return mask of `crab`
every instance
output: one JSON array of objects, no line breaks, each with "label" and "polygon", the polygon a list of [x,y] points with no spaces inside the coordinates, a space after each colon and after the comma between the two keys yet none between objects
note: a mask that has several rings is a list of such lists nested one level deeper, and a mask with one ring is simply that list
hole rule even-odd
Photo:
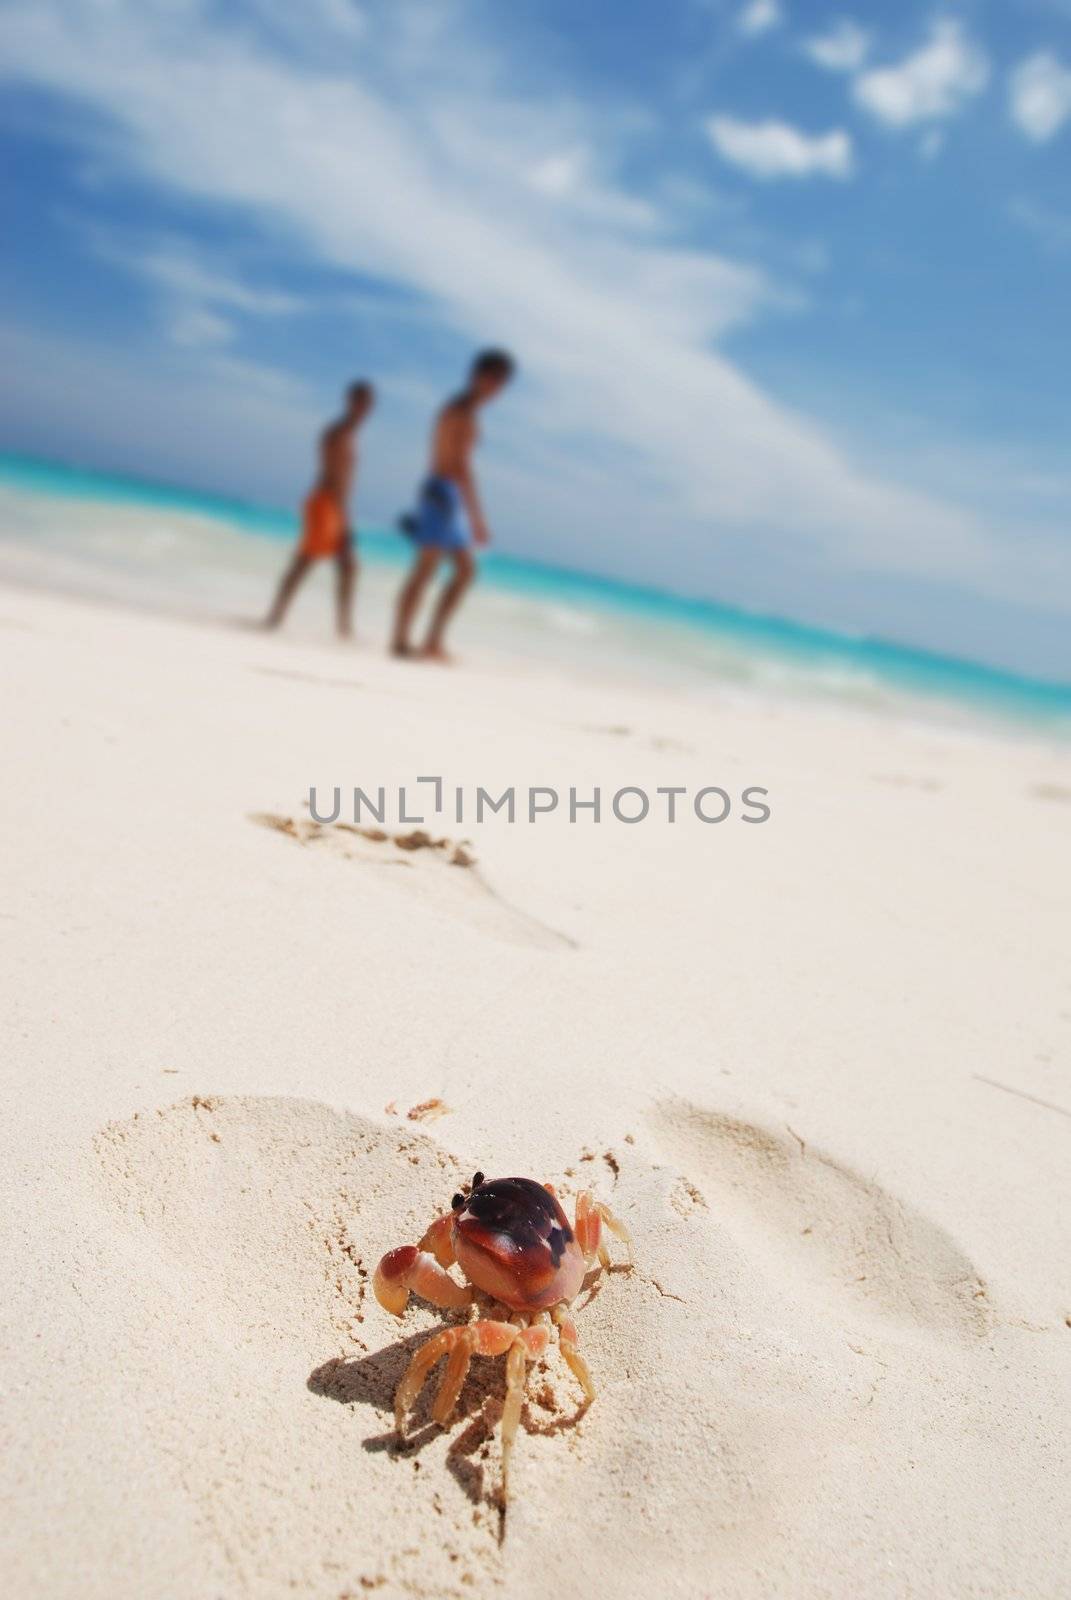
[{"label": "crab", "polygon": [[[588,1365],[579,1351],[577,1331],[569,1308],[593,1265],[604,1270],[612,1265],[604,1229],[627,1246],[631,1266],[631,1237],[625,1224],[587,1190],[577,1196],[574,1225],[570,1224],[552,1186],[526,1177],[487,1179],[478,1171],[466,1191],[453,1195],[450,1212],[435,1219],[417,1245],[398,1246],[383,1256],[372,1279],[376,1298],[387,1311],[401,1318],[412,1293],[446,1311],[463,1311],[473,1306],[477,1290],[506,1309],[503,1318],[486,1317],[446,1327],[417,1349],[395,1394],[395,1421],[399,1438],[404,1438],[407,1415],[436,1364],[447,1356],[445,1371],[431,1411],[435,1422],[445,1428],[453,1414],[474,1354],[506,1357],[506,1393],[502,1416],[502,1498],[508,1499],[510,1457],[520,1418],[528,1363],[544,1354],[555,1331],[561,1355],[583,1390],[585,1408],[596,1398]],[[462,1285],[447,1269],[456,1262],[469,1282]]]}]

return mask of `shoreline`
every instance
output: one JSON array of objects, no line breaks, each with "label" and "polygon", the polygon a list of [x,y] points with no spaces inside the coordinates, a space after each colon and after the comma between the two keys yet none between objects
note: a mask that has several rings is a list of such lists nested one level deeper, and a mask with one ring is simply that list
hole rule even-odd
[{"label": "shoreline", "polygon": [[[825,630],[787,619],[529,561],[496,553],[486,565],[480,590],[466,608],[461,627],[481,650],[532,661],[557,654],[575,669],[602,680],[657,678],[676,692],[751,691],[776,698],[826,700],[946,724],[959,720],[1025,726],[1071,738],[1071,685],[867,636]],[[165,491],[154,502],[149,484],[131,481],[130,495],[109,501],[122,480],[101,477],[102,494],[88,501],[80,496],[93,474],[69,474],[36,462],[35,487],[19,496],[18,477],[0,457],[0,486],[7,484],[3,518],[25,522],[19,538],[5,537],[3,573],[9,580],[22,572],[46,588],[89,589],[166,613],[206,611],[208,580],[254,614],[267,603],[260,591],[275,580],[283,536],[246,522],[257,509]],[[388,588],[406,561],[404,540],[377,533],[365,551],[361,598],[383,613]],[[110,509],[125,533],[117,543],[101,513]],[[49,493],[50,474],[62,487]]]},{"label": "shoreline", "polygon": [[[1071,724],[1009,713],[981,711],[920,696],[878,703],[712,679],[703,689],[649,676],[639,668],[622,678],[616,664],[584,669],[583,686],[593,696],[611,700],[650,700],[672,716],[674,706],[686,705],[702,716],[722,712],[776,722],[784,717],[815,721],[817,725],[930,735],[955,742],[1035,747],[1043,760],[1049,753],[1059,760],[1071,750]],[[308,653],[326,670],[318,678],[324,686],[355,687],[358,680],[346,676],[375,661],[390,661],[387,612],[374,605],[361,614],[362,591],[358,590],[356,635],[341,641],[330,631],[328,595],[314,595],[322,615],[319,627],[293,623],[274,633],[264,630],[255,616],[218,613],[191,604],[188,609],[173,608],[141,598],[116,595],[106,581],[98,593],[85,586],[85,572],[73,573],[65,585],[51,566],[34,576],[5,561],[0,541],[0,593],[59,600],[70,605],[206,633],[261,638]],[[460,676],[512,681],[553,697],[577,681],[569,664],[476,639],[468,649],[463,638],[467,617],[461,616],[462,643],[454,666],[443,668],[417,660],[404,664],[406,674],[453,680]],[[612,721],[602,731],[608,736],[626,737],[631,729]],[[369,609],[382,637],[370,643]]]}]

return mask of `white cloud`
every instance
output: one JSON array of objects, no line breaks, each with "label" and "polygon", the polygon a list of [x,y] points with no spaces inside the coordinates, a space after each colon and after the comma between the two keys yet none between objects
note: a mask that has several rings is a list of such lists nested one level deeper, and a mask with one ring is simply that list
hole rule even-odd
[{"label": "white cloud", "polygon": [[585,151],[575,148],[544,158],[529,169],[527,177],[533,188],[555,197],[565,197],[575,194],[587,175],[587,156]]},{"label": "white cloud", "polygon": [[1012,119],[1026,137],[1037,143],[1045,142],[1054,136],[1071,114],[1071,69],[1065,68],[1053,53],[1044,50],[1020,62],[1011,75],[1009,89],[1009,108]]},{"label": "white cloud", "polygon": [[706,123],[709,138],[722,158],[761,179],[792,178],[800,179],[818,175],[839,179],[849,178],[853,170],[852,138],[843,130],[837,129],[821,135],[810,135],[784,122],[773,120],[756,123],[747,123],[726,115],[716,115]]},{"label": "white cloud", "polygon": [[804,53],[816,64],[826,70],[834,72],[855,72],[861,67],[870,50],[871,35],[853,19],[843,18],[833,23],[826,33],[810,37],[803,44]]},{"label": "white cloud", "polygon": [[[94,149],[97,166],[253,231],[263,227],[311,266],[393,284],[437,311],[439,339],[459,349],[499,339],[518,350],[524,382],[491,425],[510,444],[487,463],[489,485],[510,475],[532,489],[508,510],[543,552],[637,568],[694,586],[724,580],[732,551],[746,544],[755,598],[784,569],[929,578],[1044,607],[1071,604],[1071,583],[1054,584],[1050,553],[1033,558],[1016,535],[1002,541],[971,510],[853,466],[822,428],[764,393],[715,343],[723,334],[777,300],[762,272],[713,254],[681,251],[655,221],[647,231],[538,202],[518,176],[549,150],[612,148],[621,133],[618,113],[582,102],[562,110],[562,95],[525,87],[527,64],[490,57],[435,21],[438,7],[379,9],[345,69],[265,44],[249,27],[231,28],[203,0],[110,0],[107,30],[94,0],[18,0],[6,8],[3,74],[94,112],[71,123],[83,156],[90,127],[106,128]],[[219,418],[247,401],[254,416],[264,383],[226,350],[212,352],[213,372],[232,386],[221,398],[202,380],[195,413]],[[781,166],[817,167],[841,175],[851,156],[847,134],[812,140],[790,128],[773,139]],[[312,422],[295,409],[292,456],[307,451]],[[156,353],[138,353],[143,392],[156,388]],[[48,374],[58,405],[66,392],[60,364]],[[287,399],[272,400],[276,440]],[[584,464],[596,465],[597,490],[584,487]],[[581,485],[563,506],[561,484]],[[198,372],[193,352],[176,354]]]},{"label": "white cloud", "polygon": [[583,144],[574,144],[540,156],[521,170],[522,181],[534,192],[579,215],[608,225],[626,228],[649,229],[657,223],[657,213],[651,205],[623,192],[599,173],[597,160],[591,148]]},{"label": "white cloud", "polygon": [[737,26],[740,32],[750,37],[755,37],[767,32],[783,24],[785,20],[785,10],[779,0],[749,0],[738,15]]},{"label": "white cloud", "polygon": [[872,69],[857,77],[852,88],[857,102],[878,120],[893,128],[904,128],[926,122],[950,118],[962,110],[968,100],[985,89],[989,76],[989,65],[983,50],[972,40],[960,22],[946,18],[933,23],[928,42],[896,65]]},{"label": "white cloud", "polygon": [[283,40],[306,52],[322,39],[331,50],[337,50],[364,36],[366,29],[365,17],[360,7],[351,0],[301,0],[301,5],[295,5],[292,0],[246,0],[249,8]]}]

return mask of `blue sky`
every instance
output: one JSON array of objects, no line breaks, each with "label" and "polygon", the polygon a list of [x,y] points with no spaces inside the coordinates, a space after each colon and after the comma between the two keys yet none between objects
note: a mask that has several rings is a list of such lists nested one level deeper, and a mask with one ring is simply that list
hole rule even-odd
[{"label": "blue sky", "polygon": [[803,0],[668,0],[664,5],[312,0],[6,0],[0,7],[5,195],[0,445],[286,504],[298,501],[310,471],[310,438],[350,376],[372,374],[382,397],[366,436],[359,515],[384,522],[404,503],[421,468],[428,417],[478,343],[505,342],[519,354],[523,378],[487,419],[484,468],[491,519],[502,548],[823,623],[878,632],[1052,675],[1071,676],[1071,504],[1068,271],[1071,261],[1071,0],[825,5]]}]

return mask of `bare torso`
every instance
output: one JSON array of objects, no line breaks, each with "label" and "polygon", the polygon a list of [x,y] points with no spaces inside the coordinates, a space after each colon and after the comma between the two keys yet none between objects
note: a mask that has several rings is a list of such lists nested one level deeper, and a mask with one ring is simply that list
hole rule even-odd
[{"label": "bare torso", "polygon": [[356,462],[356,452],[353,426],[343,421],[332,424],[325,430],[320,439],[320,469],[316,488],[329,494],[336,500],[342,510],[346,510],[352,484]]},{"label": "bare torso", "polygon": [[432,475],[448,478],[462,486],[467,482],[471,469],[471,454],[478,440],[478,432],[473,405],[463,396],[447,403],[437,417],[431,444],[430,471]]}]

